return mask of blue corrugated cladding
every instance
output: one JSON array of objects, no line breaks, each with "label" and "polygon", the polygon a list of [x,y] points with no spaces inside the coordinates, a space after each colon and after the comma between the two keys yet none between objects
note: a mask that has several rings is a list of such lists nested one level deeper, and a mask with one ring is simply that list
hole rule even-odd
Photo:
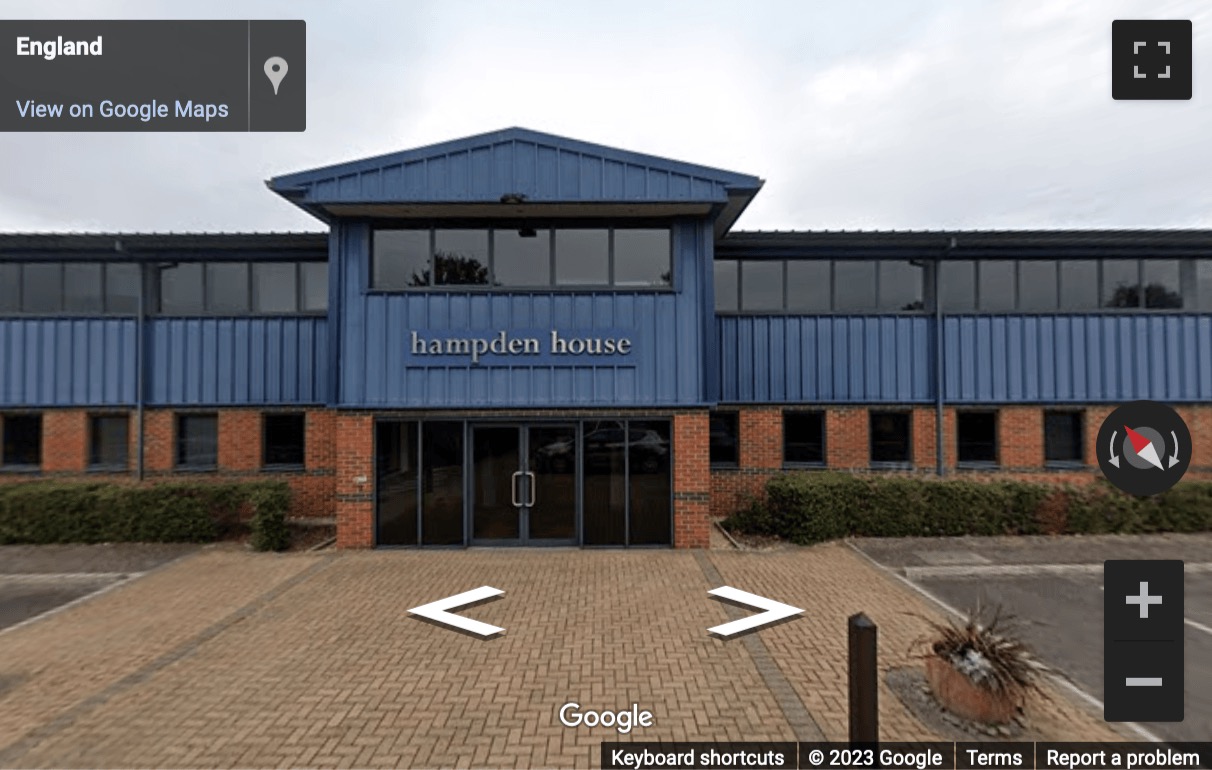
[{"label": "blue corrugated cladding", "polygon": [[136,321],[129,319],[47,319],[1,318],[0,323],[0,406],[129,405],[135,402]]},{"label": "blue corrugated cladding", "polygon": [[[339,373],[339,402],[346,406],[405,407],[508,407],[689,405],[705,403],[707,390],[703,354],[711,329],[701,309],[709,294],[712,235],[708,222],[685,222],[674,227],[674,267],[676,292],[606,292],[598,293],[530,292],[515,293],[422,291],[384,294],[367,292],[369,232],[364,224],[341,224],[338,248],[342,251]],[[633,341],[633,354],[624,357],[580,358],[557,364],[518,357],[515,364],[492,358],[474,366],[464,359],[436,358],[431,361],[406,355],[411,331],[437,338],[502,329],[558,329],[587,336],[627,330]]]},{"label": "blue corrugated cladding", "polygon": [[[944,319],[944,393],[947,403],[1066,402],[1120,402],[1129,400],[1200,401],[1212,399],[1212,317],[1205,315],[1166,315],[957,316]],[[721,402],[927,403],[934,399],[934,318],[901,316],[724,316],[717,318]]]},{"label": "blue corrugated cladding", "polygon": [[[148,320],[145,339],[148,405],[163,406],[326,403],[328,394],[324,372],[327,358],[327,319],[312,317],[276,318],[160,318]],[[0,319],[0,391],[0,406],[133,406],[136,400],[136,321],[132,319],[9,319]]]},{"label": "blue corrugated cladding", "polygon": [[293,189],[303,192],[299,202],[366,203],[389,201],[426,202],[498,201],[503,193],[525,193],[528,202],[565,202],[616,201],[659,202],[682,201],[721,202],[727,199],[727,185],[756,186],[761,182],[753,177],[605,147],[522,129],[512,129],[423,148],[279,177],[272,180],[275,190]]}]

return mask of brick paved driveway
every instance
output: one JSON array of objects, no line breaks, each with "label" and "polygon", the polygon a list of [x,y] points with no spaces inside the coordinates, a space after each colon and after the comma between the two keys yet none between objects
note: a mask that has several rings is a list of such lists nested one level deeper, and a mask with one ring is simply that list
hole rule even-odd
[{"label": "brick paved driveway", "polygon": [[[496,550],[259,555],[223,548],[205,550],[46,619],[0,635],[0,767],[171,767],[596,766],[599,742],[619,738],[611,728],[566,728],[556,721],[559,707],[572,699],[588,709],[623,708],[634,702],[655,713],[656,726],[630,734],[636,740],[845,739],[845,618],[863,609],[880,625],[882,666],[905,666],[910,642],[924,630],[923,616],[934,612],[913,593],[842,544],[765,553],[660,551]],[[742,612],[708,599],[706,591],[721,582],[806,608],[801,619],[727,643],[708,636],[706,629]],[[467,611],[472,617],[507,628],[504,636],[485,642],[407,617],[405,609],[485,584],[504,589],[505,598]],[[1057,738],[1114,739],[1092,716],[1068,705],[1063,696],[1039,715],[1040,728]],[[935,738],[886,689],[881,696],[883,734],[889,739]]]}]

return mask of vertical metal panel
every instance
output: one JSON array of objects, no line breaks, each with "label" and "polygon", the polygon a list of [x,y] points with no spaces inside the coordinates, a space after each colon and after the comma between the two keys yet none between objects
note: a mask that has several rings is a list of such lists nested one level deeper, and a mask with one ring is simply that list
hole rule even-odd
[{"label": "vertical metal panel", "polygon": [[0,406],[18,407],[63,406],[108,406],[131,405],[135,399],[135,340],[136,322],[132,319],[106,319],[0,318]]},{"label": "vertical metal panel", "polygon": [[149,403],[156,405],[307,404],[326,402],[327,319],[314,317],[268,317],[264,318],[198,318],[152,319],[147,323],[150,381]]}]

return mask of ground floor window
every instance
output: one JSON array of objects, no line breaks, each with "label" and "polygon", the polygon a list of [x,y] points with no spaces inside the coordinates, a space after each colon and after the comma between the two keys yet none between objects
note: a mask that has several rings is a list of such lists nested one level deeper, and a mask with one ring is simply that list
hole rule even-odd
[{"label": "ground floor window", "polygon": [[89,468],[96,470],[102,469],[123,470],[127,469],[129,448],[129,419],[126,414],[120,415],[94,415],[90,417],[89,434]]},{"label": "ground floor window", "polygon": [[42,450],[42,416],[38,414],[25,414],[17,413],[0,415],[0,466],[9,469],[32,469],[40,466]]},{"label": "ground floor window", "polygon": [[291,414],[266,414],[263,418],[263,465],[270,467],[302,467],[305,462],[305,422],[305,415],[300,413]]},{"label": "ground floor window", "polygon": [[1083,464],[1085,455],[1083,430],[1084,414],[1081,410],[1045,410],[1044,415],[1044,432],[1045,462],[1049,464],[1064,465]]},{"label": "ground floor window", "polygon": [[784,465],[821,465],[825,463],[824,440],[824,429],[825,417],[823,412],[815,411],[788,411],[783,413],[783,451]]},{"label": "ground floor window", "polygon": [[739,458],[739,414],[735,411],[716,411],[709,414],[709,461],[712,466],[734,466],[738,464]]},{"label": "ground floor window", "polygon": [[176,464],[178,468],[189,470],[214,470],[217,466],[218,444],[218,435],[217,414],[179,414],[177,418],[176,451]]},{"label": "ground floor window", "polygon": [[376,423],[376,543],[381,546],[496,545],[556,545],[623,546],[668,545],[672,543],[671,427],[669,420],[556,420],[539,422],[419,420],[382,419]]},{"label": "ground floor window", "polygon": [[996,464],[998,460],[997,411],[960,411],[956,416],[957,461],[962,464]]},{"label": "ground floor window", "polygon": [[870,456],[872,464],[906,465],[912,463],[911,424],[911,413],[907,411],[871,411],[869,417]]}]

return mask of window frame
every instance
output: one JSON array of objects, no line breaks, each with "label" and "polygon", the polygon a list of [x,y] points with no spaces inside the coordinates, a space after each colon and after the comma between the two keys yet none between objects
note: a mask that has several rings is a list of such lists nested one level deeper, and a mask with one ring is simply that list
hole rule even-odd
[{"label": "window frame", "polygon": [[[190,412],[175,412],[174,417],[173,454],[174,463],[173,467],[174,471],[201,473],[217,472],[219,465],[220,437],[219,414],[214,411],[192,411]],[[183,427],[186,419],[209,418],[214,422],[214,437],[215,459],[213,464],[207,464],[181,461],[182,453]]]},{"label": "window frame", "polygon": [[[307,460],[307,414],[303,411],[273,411],[261,413],[261,437],[262,441],[261,454],[261,469],[269,471],[299,471],[305,469]],[[298,418],[301,422],[301,433],[302,441],[300,445],[301,459],[298,463],[272,463],[268,461],[269,447],[269,423],[271,419],[279,419],[281,418]]]},{"label": "window frame", "polygon": [[[45,423],[44,413],[39,411],[30,411],[17,410],[0,412],[0,473],[41,473],[45,452],[45,443],[44,439]],[[38,459],[36,463],[11,463],[5,461],[5,434],[8,428],[8,421],[14,417],[36,419],[38,424],[37,441],[37,449]]]},{"label": "window frame", "polygon": [[[875,469],[901,470],[914,468],[913,451],[913,442],[914,430],[913,409],[879,408],[868,410],[868,463],[870,468]],[[874,420],[876,416],[882,414],[902,415],[906,417],[906,440],[907,458],[903,460],[875,460],[875,451]]]},{"label": "window frame", "polygon": [[[1082,408],[1053,407],[1055,408],[1044,408],[1041,421],[1044,464],[1046,468],[1071,469],[1088,467],[1086,439],[1086,410]],[[1066,415],[1076,418],[1077,435],[1076,441],[1079,457],[1075,459],[1049,459],[1048,454],[1048,419],[1049,415]]]},{"label": "window frame", "polygon": [[[989,469],[1000,468],[1002,459],[1001,444],[1002,433],[1001,418],[1001,410],[996,408],[964,408],[956,410],[954,434],[954,446],[956,462],[956,467],[962,469]],[[988,415],[993,417],[993,460],[966,460],[961,458],[960,422],[964,416]],[[975,442],[963,442],[971,446]]]},{"label": "window frame", "polygon": [[[393,295],[434,292],[441,293],[598,293],[606,291],[617,293],[672,293],[678,291],[679,271],[676,264],[677,244],[677,223],[673,221],[622,220],[609,223],[589,220],[575,220],[568,222],[535,219],[512,222],[489,221],[451,222],[434,221],[369,224],[367,264],[365,270],[367,295]],[[428,285],[393,288],[375,286],[375,238],[378,231],[419,230],[429,232]],[[468,229],[483,230],[488,234],[487,270],[488,282],[484,284],[435,284],[433,265],[436,230]],[[527,284],[497,285],[495,272],[496,230],[545,230],[548,238],[549,284]],[[662,230],[668,233],[668,260],[670,280],[665,284],[617,284],[615,264],[616,230]],[[557,276],[558,256],[556,247],[557,232],[563,230],[605,230],[607,234],[607,284],[575,284],[559,283]]]},{"label": "window frame", "polygon": [[[708,453],[709,469],[734,469],[740,467],[741,442],[740,409],[735,409],[722,408],[710,410],[708,414],[709,421],[708,426]],[[717,460],[711,457],[711,421],[725,416],[730,420],[733,427],[735,458],[730,460]]]},{"label": "window frame", "polygon": [[[827,466],[828,456],[827,429],[827,415],[824,410],[814,409],[792,408],[794,409],[784,409],[782,413],[782,429],[783,433],[782,444],[782,464],[784,468],[790,469],[813,468],[823,468]],[[795,416],[804,416],[807,415],[816,416],[820,421],[820,461],[788,460],[788,419]]]},{"label": "window frame", "polygon": [[[149,315],[167,318],[236,318],[259,317],[267,318],[282,317],[325,317],[328,313],[327,307],[323,310],[304,310],[305,303],[304,274],[303,265],[313,263],[327,265],[323,273],[328,278],[327,261],[314,259],[272,259],[243,258],[239,259],[181,260],[170,265],[201,264],[202,282],[202,310],[193,312],[173,312],[164,310],[161,280],[161,272],[168,264],[154,264],[152,282],[154,301],[147,304],[155,311],[149,311]],[[294,277],[294,311],[262,311],[258,309],[256,271],[255,264],[287,264],[293,266]],[[212,310],[208,265],[221,264],[244,264],[247,277],[246,286],[246,311],[238,312]]]},{"label": "window frame", "polygon": [[[0,317],[59,318],[137,317],[137,309],[127,312],[111,309],[116,302],[111,301],[109,286],[111,279],[111,267],[131,265],[139,267],[141,263],[132,259],[112,260],[96,259],[22,259],[4,260],[4,264],[11,265],[17,272],[16,287],[17,310],[0,310]],[[67,299],[66,284],[66,267],[70,264],[101,264],[101,281],[98,288],[101,310],[97,311],[66,310]],[[57,268],[59,292],[58,309],[50,311],[35,311],[26,309],[25,285],[25,267],[30,264],[52,265]]]},{"label": "window frame", "polygon": [[[88,447],[87,470],[91,472],[124,472],[130,470],[130,414],[126,412],[89,412],[88,417]],[[116,420],[117,418],[123,420],[125,437],[123,443],[123,461],[119,463],[98,462],[94,452],[98,420]]]}]

